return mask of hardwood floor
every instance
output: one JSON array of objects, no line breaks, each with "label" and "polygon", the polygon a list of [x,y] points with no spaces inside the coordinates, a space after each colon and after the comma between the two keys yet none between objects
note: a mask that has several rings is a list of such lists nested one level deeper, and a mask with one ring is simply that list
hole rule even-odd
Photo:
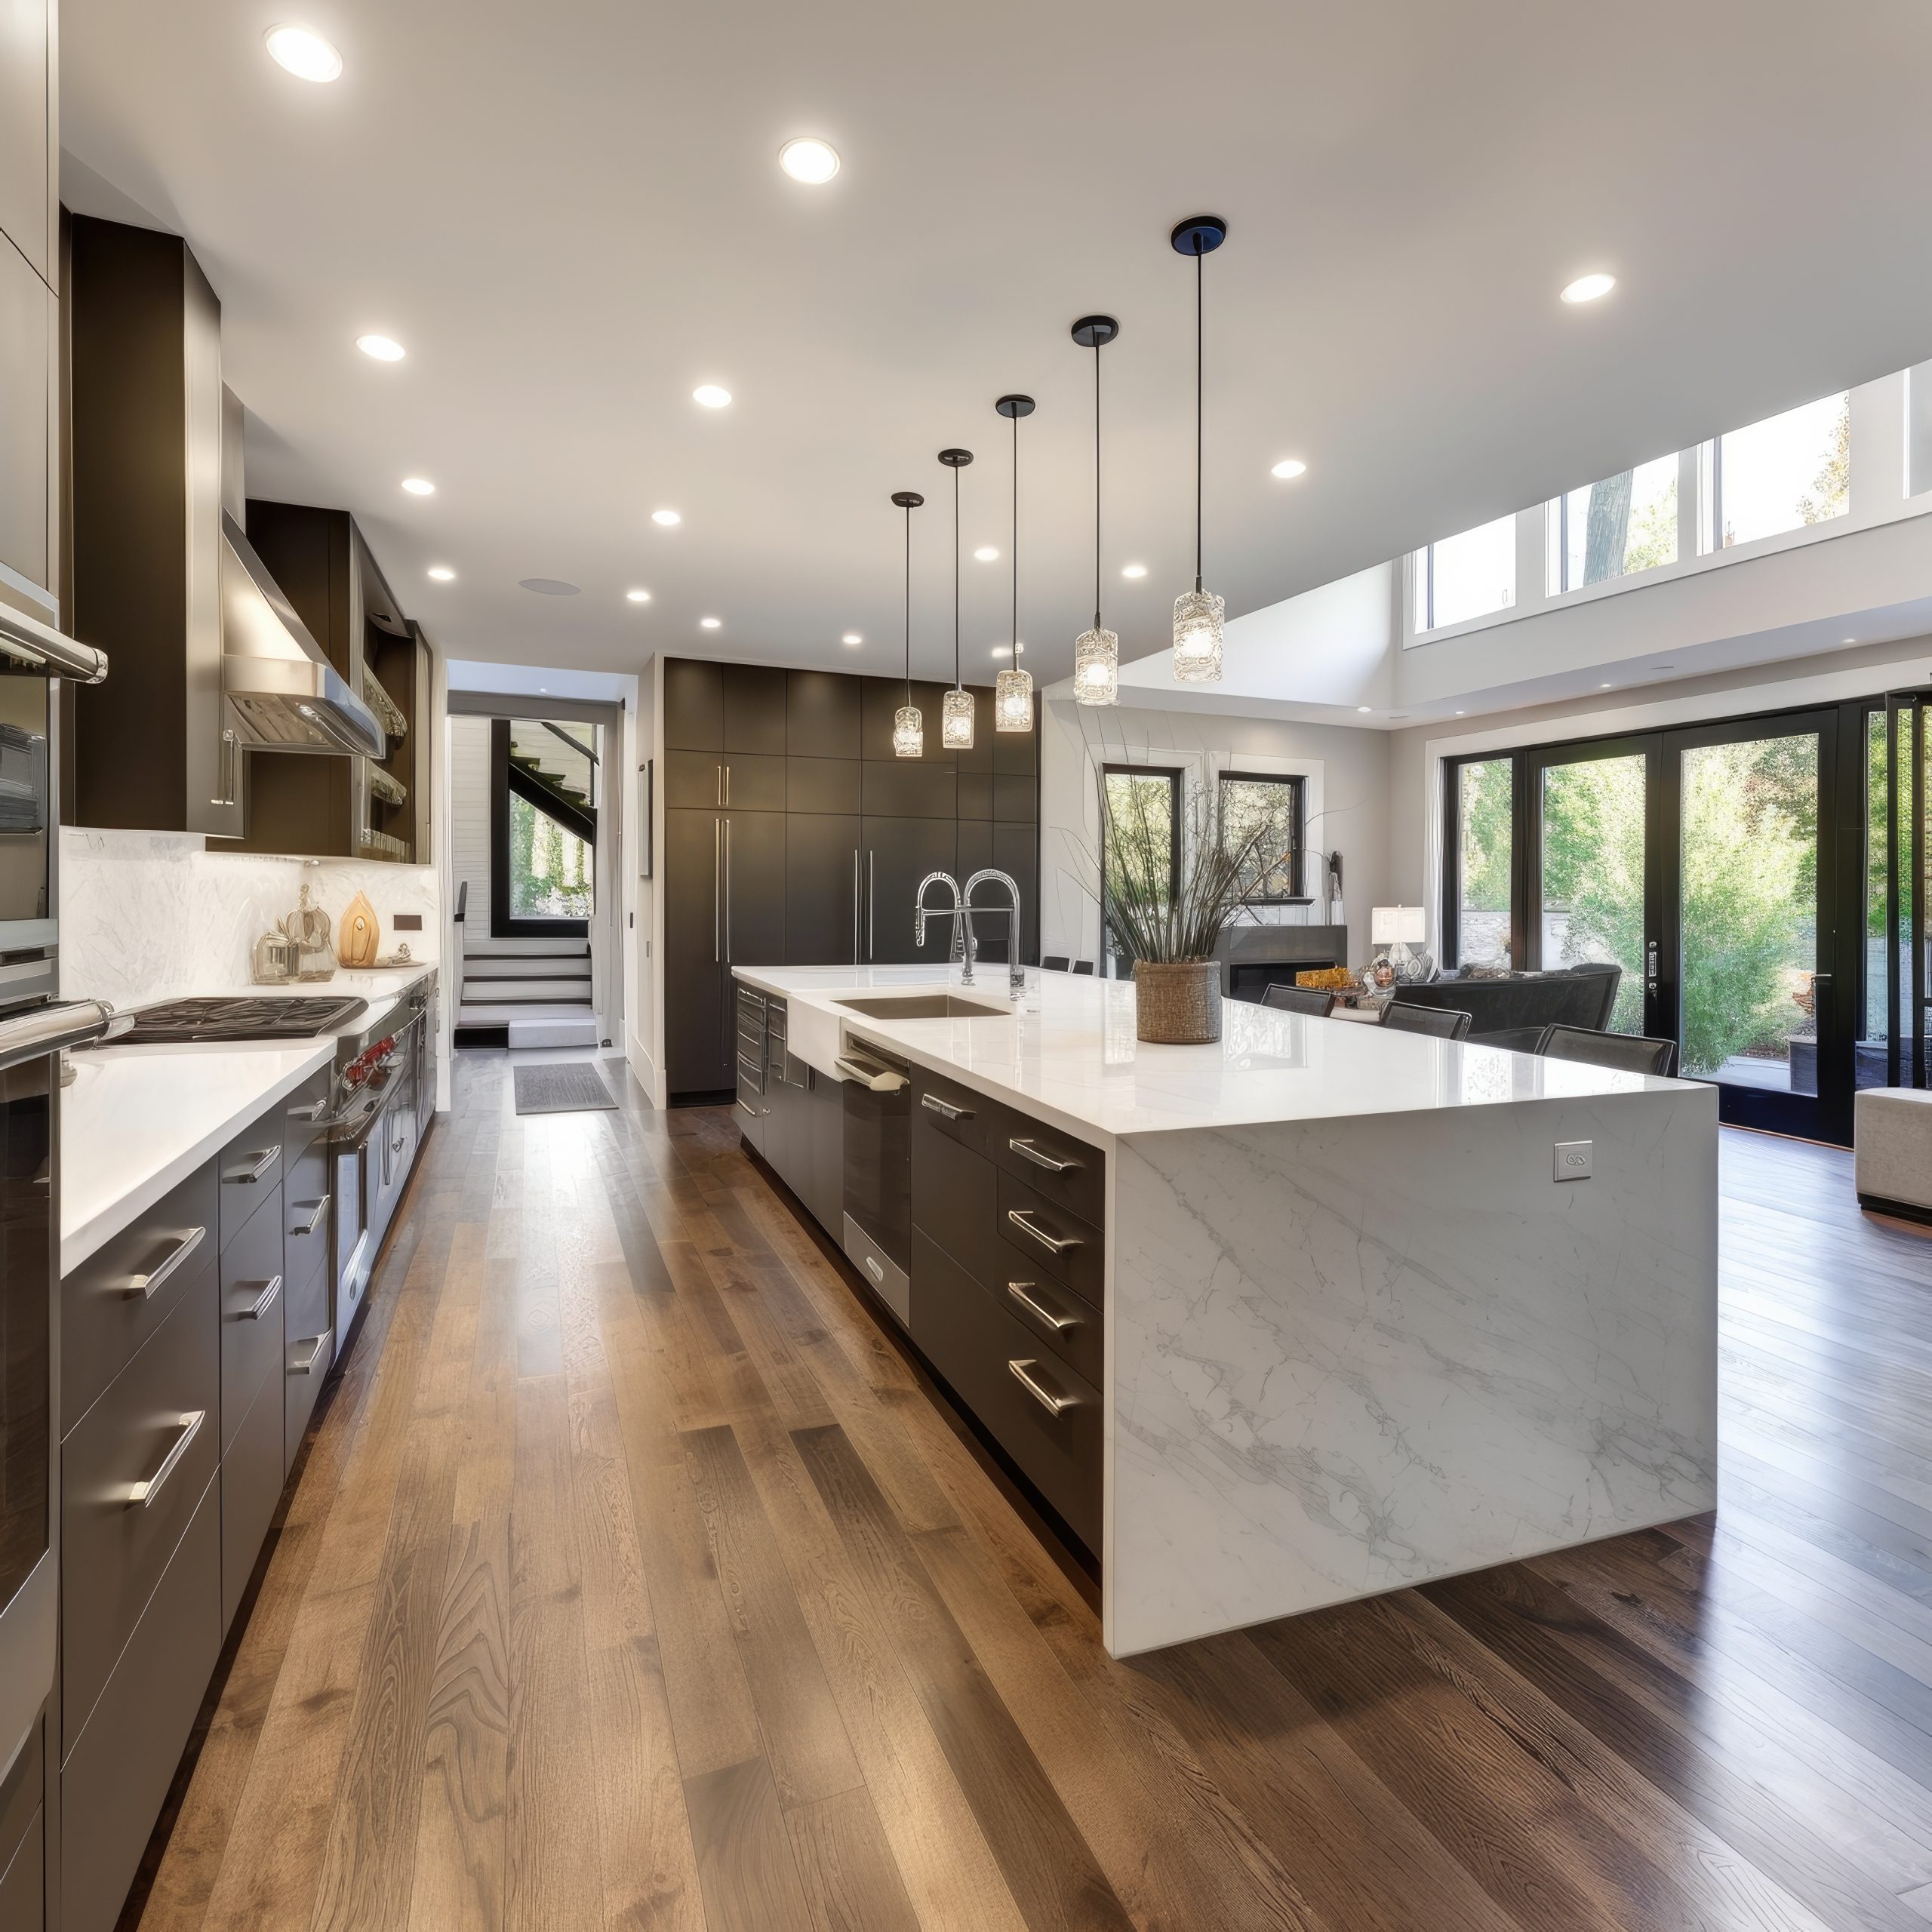
[{"label": "hardwood floor", "polygon": [[1730,1134],[1724,1152],[1724,1503],[1717,1516],[1119,1663],[1100,1648],[1097,1620],[739,1146],[728,1112],[620,1112],[516,1118],[502,1057],[465,1057],[347,1371],[328,1399],[139,1924],[150,1928],[623,1927],[674,1932],[1449,1928],[1899,1928],[1932,1923],[1932,1237],[1857,1214],[1845,1155]]}]

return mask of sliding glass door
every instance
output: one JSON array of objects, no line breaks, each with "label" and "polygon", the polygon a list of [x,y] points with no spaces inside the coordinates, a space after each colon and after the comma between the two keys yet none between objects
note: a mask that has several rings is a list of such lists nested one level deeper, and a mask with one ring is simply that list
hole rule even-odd
[{"label": "sliding glass door", "polygon": [[[1928,965],[1913,950],[1910,884],[1924,871],[1924,842],[1912,835],[1918,788],[1909,769],[1916,712],[1852,705],[1451,761],[1447,771],[1443,944],[1447,963],[1503,963],[1534,972],[1611,962],[1622,968],[1610,1029],[1676,1041],[1682,1075],[1715,1085],[1726,1121],[1821,1139],[1848,1141],[1854,1077],[1867,1084],[1902,1052],[1909,1077],[1915,1049],[1912,1016],[1924,1008]],[[1860,808],[1884,843],[1854,867]],[[1866,945],[1838,961],[1835,934],[1863,928]]]}]

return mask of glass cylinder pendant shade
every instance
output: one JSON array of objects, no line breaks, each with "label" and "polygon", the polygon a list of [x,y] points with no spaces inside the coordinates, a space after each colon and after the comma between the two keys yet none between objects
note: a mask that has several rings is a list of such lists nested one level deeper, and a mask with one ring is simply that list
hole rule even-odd
[{"label": "glass cylinder pendant shade", "polygon": [[1184,594],[1176,600],[1174,622],[1172,674],[1177,682],[1219,682],[1223,677],[1223,598],[1214,593],[1198,590]]},{"label": "glass cylinder pendant shade", "polygon": [[923,752],[923,734],[921,715],[918,707],[909,705],[900,707],[896,712],[892,740],[896,756],[903,758],[921,758]]},{"label": "glass cylinder pendant shade", "polygon": [[942,703],[942,743],[944,748],[955,749],[972,749],[974,743],[975,703],[972,694],[958,687],[946,692]]},{"label": "glass cylinder pendant shade", "polygon": [[1033,724],[1033,680],[1030,673],[1022,669],[1002,670],[995,675],[995,727],[998,732],[1016,733],[1031,731]]},{"label": "glass cylinder pendant shade", "polygon": [[1097,626],[1080,635],[1075,641],[1074,678],[1075,699],[1086,705],[1108,705],[1118,702],[1118,640],[1116,633]]}]

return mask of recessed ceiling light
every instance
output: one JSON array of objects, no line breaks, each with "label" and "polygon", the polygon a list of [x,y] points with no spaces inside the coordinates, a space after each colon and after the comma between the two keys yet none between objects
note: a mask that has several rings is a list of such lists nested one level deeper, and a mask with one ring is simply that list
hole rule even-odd
[{"label": "recessed ceiling light", "polygon": [[1371,710],[1371,707],[1366,705],[1357,706],[1358,712],[1367,715]]},{"label": "recessed ceiling light", "polygon": [[997,560],[1001,552],[996,546],[988,545],[978,547],[974,554],[976,559],[983,562],[989,562]]},{"label": "recessed ceiling light", "polygon": [[651,594],[648,589],[634,588],[626,592],[627,600],[634,603],[640,604],[650,601]]},{"label": "recessed ceiling light", "polygon": [[1851,637],[1846,637],[1841,640],[1842,643],[1848,645],[1855,643],[1855,638]]},{"label": "recessed ceiling light", "polygon": [[855,647],[863,644],[863,637],[857,632],[848,632],[843,635],[841,641],[843,645],[848,647]]},{"label": "recessed ceiling light", "polygon": [[1561,291],[1561,300],[1565,303],[1574,305],[1591,303],[1607,294],[1617,285],[1615,275],[1596,271],[1577,278]]},{"label": "recessed ceiling light", "polygon": [[1012,648],[1009,645],[997,645],[992,648],[990,656],[997,660],[1003,660],[1012,657]]},{"label": "recessed ceiling light", "polygon": [[700,619],[701,627],[709,629],[715,629],[721,627],[721,620],[715,617],[705,617]]},{"label": "recessed ceiling light", "polygon": [[1467,712],[1463,709],[1457,709],[1454,715],[1460,717],[1466,715]]},{"label": "recessed ceiling light", "polygon": [[364,334],[357,338],[356,346],[365,355],[377,361],[392,362],[403,359],[406,352],[403,346],[392,339],[381,334]]},{"label": "recessed ceiling light", "polygon": [[435,485],[428,479],[419,477],[408,477],[402,480],[401,487],[405,491],[414,495],[426,497],[435,493]]},{"label": "recessed ceiling light", "polygon": [[1609,690],[1614,688],[1614,685],[1610,682],[1606,681],[1600,684],[1599,688],[1602,690]]},{"label": "recessed ceiling light", "polygon": [[343,72],[343,61],[338,51],[331,43],[309,29],[294,25],[280,25],[269,29],[264,37],[267,50],[278,65],[295,76],[312,82],[323,83],[334,81]]},{"label": "recessed ceiling light", "polygon": [[1306,463],[1297,459],[1284,458],[1272,466],[1271,474],[1278,478],[1289,479],[1300,476],[1306,472]]},{"label": "recessed ceiling light", "polygon": [[699,386],[693,392],[693,399],[702,406],[714,410],[729,405],[733,398],[731,392],[718,385],[708,383]]},{"label": "recessed ceiling light", "polygon": [[681,520],[680,513],[675,509],[663,508],[654,511],[651,514],[651,521],[662,526],[669,527],[677,525]]},{"label": "recessed ceiling light", "polygon": [[438,565],[428,568],[426,574],[432,580],[441,583],[453,581],[457,574],[449,567]]},{"label": "recessed ceiling light", "polygon": [[1147,575],[1147,566],[1139,563],[1131,563],[1123,567],[1121,574],[1125,578],[1136,580],[1143,578]]},{"label": "recessed ceiling light", "polygon": [[838,174],[841,164],[839,155],[828,143],[814,137],[800,137],[786,142],[779,152],[780,168],[792,179],[809,185],[823,185]]}]

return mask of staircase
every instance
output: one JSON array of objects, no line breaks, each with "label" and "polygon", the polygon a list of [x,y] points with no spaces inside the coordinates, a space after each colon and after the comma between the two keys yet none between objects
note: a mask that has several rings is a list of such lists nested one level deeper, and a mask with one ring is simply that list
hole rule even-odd
[{"label": "staircase", "polygon": [[595,844],[597,764],[595,753],[563,727],[520,719],[512,723],[509,777],[512,789],[590,844]]},{"label": "staircase", "polygon": [[509,1048],[597,1045],[598,1038],[592,1002],[592,961],[587,939],[494,939],[480,934],[466,938],[457,1026],[460,1032],[503,1033]]}]

